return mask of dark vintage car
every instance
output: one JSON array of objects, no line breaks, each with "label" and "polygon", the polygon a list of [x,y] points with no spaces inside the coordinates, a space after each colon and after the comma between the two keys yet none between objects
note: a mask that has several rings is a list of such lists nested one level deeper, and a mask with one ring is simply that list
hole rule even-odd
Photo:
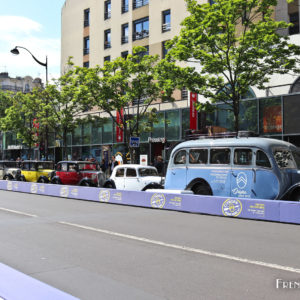
[{"label": "dark vintage car", "polygon": [[57,164],[56,169],[55,176],[52,177],[51,183],[57,184],[72,185],[91,186],[98,187],[102,187],[104,183],[105,179],[105,175],[102,171],[100,167],[99,163],[95,162],[85,161],[62,161]]}]

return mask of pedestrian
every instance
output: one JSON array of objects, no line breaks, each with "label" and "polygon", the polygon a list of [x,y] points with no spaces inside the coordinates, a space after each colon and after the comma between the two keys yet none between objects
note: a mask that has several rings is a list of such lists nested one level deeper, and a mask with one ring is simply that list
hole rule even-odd
[{"label": "pedestrian", "polygon": [[114,156],[113,155],[110,161],[109,166],[110,175],[111,175],[114,168],[114,167],[118,165],[118,162],[116,161]]},{"label": "pedestrian", "polygon": [[164,166],[163,160],[162,156],[158,156],[154,165],[154,166],[157,170],[159,175],[162,176],[163,176]]},{"label": "pedestrian", "polygon": [[106,160],[102,159],[100,165],[101,170],[105,173],[106,169],[105,161]]}]

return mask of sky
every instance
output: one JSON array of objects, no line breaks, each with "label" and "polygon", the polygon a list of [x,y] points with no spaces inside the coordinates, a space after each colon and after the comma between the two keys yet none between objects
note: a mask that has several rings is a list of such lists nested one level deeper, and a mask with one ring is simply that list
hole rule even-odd
[{"label": "sky", "polygon": [[39,77],[45,82],[46,72],[45,67],[40,65],[34,61],[31,55],[25,49],[19,49],[20,55],[13,55],[10,51],[16,46],[21,46],[27,48],[40,62],[45,63],[47,55],[48,61],[48,79],[60,77],[60,48],[61,26],[61,8],[66,0],[16,0],[10,1],[4,0],[0,0],[0,72],[8,72],[10,77],[14,77],[19,76],[23,77],[28,75],[34,78]]}]

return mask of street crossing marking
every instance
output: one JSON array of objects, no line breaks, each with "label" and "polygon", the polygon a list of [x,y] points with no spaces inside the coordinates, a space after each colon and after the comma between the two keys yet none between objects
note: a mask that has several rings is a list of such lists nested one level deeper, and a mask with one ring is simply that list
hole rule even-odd
[{"label": "street crossing marking", "polygon": [[32,217],[37,217],[37,215],[30,214],[23,212],[18,211],[5,208],[0,207],[0,210],[8,212],[22,215]]},{"label": "street crossing marking", "polygon": [[291,272],[300,274],[300,269],[292,267],[275,264],[238,257],[220,253],[213,252],[201,249],[167,243],[161,241],[153,240],[132,235],[124,234],[103,229],[96,228],[83,225],[66,222],[62,221],[58,223],[75,227],[79,228],[93,231],[110,235],[128,239],[161,246],[171,248],[188,252],[196,253],[213,257],[249,264],[274,269]]}]

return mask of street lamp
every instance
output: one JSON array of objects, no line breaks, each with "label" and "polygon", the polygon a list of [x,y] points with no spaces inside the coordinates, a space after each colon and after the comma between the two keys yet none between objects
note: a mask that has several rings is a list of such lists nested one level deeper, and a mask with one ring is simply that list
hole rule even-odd
[{"label": "street lamp", "polygon": [[48,83],[48,66],[47,55],[46,58],[46,62],[44,63],[38,60],[27,48],[20,46],[15,46],[15,48],[11,50],[11,53],[18,56],[19,52],[18,48],[21,48],[25,50],[30,53],[33,59],[39,64],[45,67],[46,71],[46,86]]},{"label": "street lamp", "polygon": [[[30,53],[30,54],[35,61],[39,64],[45,67],[46,71],[46,87],[48,84],[48,64],[47,55],[46,58],[46,62],[44,63],[38,60],[27,48],[20,46],[15,46],[15,48],[11,50],[11,53],[18,56],[19,52],[18,48],[24,49],[25,50]],[[46,124],[46,128],[45,147],[45,152],[46,160],[48,160],[48,127]]]}]

